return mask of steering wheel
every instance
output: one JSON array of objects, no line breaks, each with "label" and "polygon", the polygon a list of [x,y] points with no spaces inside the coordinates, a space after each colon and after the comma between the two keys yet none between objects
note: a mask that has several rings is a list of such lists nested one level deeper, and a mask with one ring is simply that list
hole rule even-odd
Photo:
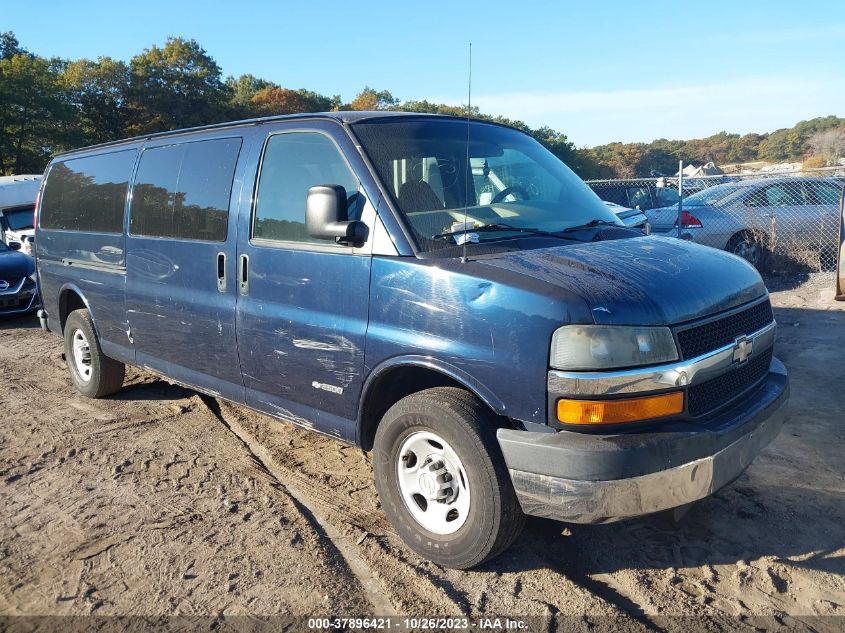
[{"label": "steering wheel", "polygon": [[529,200],[530,196],[527,190],[520,186],[509,186],[504,189],[494,196],[490,204],[502,202],[505,197],[515,193],[520,195],[523,200]]}]

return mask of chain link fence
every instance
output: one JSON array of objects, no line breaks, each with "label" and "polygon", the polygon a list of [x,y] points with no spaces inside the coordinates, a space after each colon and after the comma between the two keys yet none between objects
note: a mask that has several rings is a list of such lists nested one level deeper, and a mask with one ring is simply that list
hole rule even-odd
[{"label": "chain link fence", "polygon": [[[587,181],[589,186],[605,201],[629,208],[639,208],[647,217],[652,234],[683,239],[731,252],[744,258],[767,274],[787,274],[835,270],[839,247],[839,204],[845,188],[845,167],[787,171],[683,178],[683,199],[679,210],[678,177],[669,177]],[[619,213],[619,207],[608,205]]]}]

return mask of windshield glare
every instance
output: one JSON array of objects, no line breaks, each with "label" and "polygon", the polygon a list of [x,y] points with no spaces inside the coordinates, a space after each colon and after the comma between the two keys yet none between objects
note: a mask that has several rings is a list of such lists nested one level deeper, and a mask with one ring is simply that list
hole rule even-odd
[{"label": "windshield glare", "polygon": [[[356,123],[353,128],[395,204],[413,231],[421,250],[432,250],[456,245],[466,238],[470,243],[498,241],[526,236],[518,229],[557,232],[596,220],[622,224],[582,180],[557,158],[529,136],[507,127],[449,119],[415,119],[400,121],[385,119]],[[475,233],[471,229],[499,225],[496,229]]]},{"label": "windshield glare", "polygon": [[717,185],[700,191],[685,198],[684,203],[692,205],[713,205],[724,199],[738,189],[734,183],[727,184]]}]

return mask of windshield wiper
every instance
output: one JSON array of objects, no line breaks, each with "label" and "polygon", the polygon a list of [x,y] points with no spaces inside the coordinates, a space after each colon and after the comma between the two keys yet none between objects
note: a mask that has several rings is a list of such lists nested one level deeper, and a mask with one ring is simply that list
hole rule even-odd
[{"label": "windshield wiper", "polygon": [[611,226],[620,227],[620,225],[614,222],[610,222],[606,220],[600,219],[593,219],[586,223],[580,225],[569,227],[560,232],[565,233],[571,232],[593,228],[601,226]]},{"label": "windshield wiper", "polygon": [[559,239],[574,240],[574,238],[551,232],[533,228],[523,227],[518,227],[503,223],[489,223],[461,231],[442,233],[432,236],[432,239],[446,239],[463,234],[470,233],[503,231],[507,231]]}]

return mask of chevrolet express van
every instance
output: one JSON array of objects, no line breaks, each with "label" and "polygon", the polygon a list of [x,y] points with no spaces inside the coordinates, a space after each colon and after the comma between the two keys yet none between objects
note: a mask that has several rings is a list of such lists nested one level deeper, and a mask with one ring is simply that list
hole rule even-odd
[{"label": "chevrolet express van", "polygon": [[79,393],[96,399],[120,390],[126,364],[141,366],[183,385],[372,451],[375,482],[384,512],[410,549],[444,566],[470,568],[501,553],[517,538],[527,513],[577,523],[604,523],[675,508],[702,499],[734,480],[783,425],[788,386],[785,368],[773,355],[775,324],[766,288],[754,268],[729,253],[628,229],[573,172],[526,134],[502,125],[432,115],[339,112],[249,120],[118,141],[56,156],[47,167],[37,217],[36,255],[43,298],[42,324],[63,337],[70,376]]}]

